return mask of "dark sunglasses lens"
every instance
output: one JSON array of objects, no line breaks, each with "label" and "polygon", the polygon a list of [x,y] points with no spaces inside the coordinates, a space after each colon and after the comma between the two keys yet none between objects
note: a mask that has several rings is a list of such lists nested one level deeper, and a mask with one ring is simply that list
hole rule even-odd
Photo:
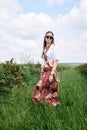
[{"label": "dark sunglasses lens", "polygon": [[47,40],[48,38],[53,39],[53,37],[51,36],[46,36]]}]

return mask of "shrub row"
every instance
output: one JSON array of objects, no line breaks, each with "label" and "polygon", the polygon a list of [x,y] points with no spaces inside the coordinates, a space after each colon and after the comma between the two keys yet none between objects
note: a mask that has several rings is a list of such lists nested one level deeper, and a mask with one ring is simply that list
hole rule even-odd
[{"label": "shrub row", "polygon": [[4,63],[0,64],[0,88],[5,87],[14,87],[12,86],[19,84],[17,85],[22,85],[24,81],[25,77],[25,75],[23,71],[23,66],[21,65],[19,65],[15,63],[13,63],[13,57],[10,61],[6,61],[6,63]]},{"label": "shrub row", "polygon": [[76,67],[77,71],[78,70],[87,77],[87,63],[83,64],[82,64]]}]

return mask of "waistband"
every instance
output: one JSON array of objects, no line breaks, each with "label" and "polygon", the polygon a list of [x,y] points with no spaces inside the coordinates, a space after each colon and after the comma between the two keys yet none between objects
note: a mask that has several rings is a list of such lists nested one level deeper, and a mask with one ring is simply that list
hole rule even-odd
[{"label": "waistband", "polygon": [[43,71],[47,72],[45,71],[51,71],[52,69],[52,67],[44,67],[43,70]]}]

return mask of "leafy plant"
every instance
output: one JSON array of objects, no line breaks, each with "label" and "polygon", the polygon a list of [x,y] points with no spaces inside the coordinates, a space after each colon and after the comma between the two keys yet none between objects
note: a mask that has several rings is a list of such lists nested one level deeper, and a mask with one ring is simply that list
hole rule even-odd
[{"label": "leafy plant", "polygon": [[4,86],[8,87],[12,87],[17,84],[20,85],[22,85],[24,81],[25,77],[24,71],[23,70],[23,66],[21,65],[19,65],[15,63],[13,63],[13,57],[10,61],[6,61],[6,63],[2,63],[0,66],[0,86],[4,87]]}]

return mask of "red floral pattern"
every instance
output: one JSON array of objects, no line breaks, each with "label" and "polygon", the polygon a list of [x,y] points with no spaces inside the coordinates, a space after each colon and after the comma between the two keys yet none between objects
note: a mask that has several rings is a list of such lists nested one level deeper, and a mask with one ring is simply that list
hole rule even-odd
[{"label": "red floral pattern", "polygon": [[51,72],[52,68],[48,67],[46,67],[42,70],[44,71],[43,74],[40,79],[42,81],[41,86],[35,86],[32,96],[32,102],[35,104],[37,104],[44,101],[47,102],[47,103],[52,105],[55,106],[59,104],[58,93],[58,89],[53,89],[50,87],[49,76]]}]

